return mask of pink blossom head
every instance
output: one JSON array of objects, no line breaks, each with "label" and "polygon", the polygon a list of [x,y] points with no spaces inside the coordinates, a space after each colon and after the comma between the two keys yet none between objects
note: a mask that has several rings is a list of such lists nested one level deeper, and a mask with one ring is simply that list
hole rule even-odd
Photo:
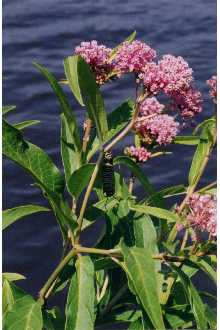
[{"label": "pink blossom head", "polygon": [[147,98],[142,102],[141,103],[139,109],[139,115],[142,116],[148,116],[154,114],[158,114],[162,113],[165,107],[165,106],[158,101],[155,97],[149,97],[151,98]]},{"label": "pink blossom head", "polygon": [[192,88],[188,88],[190,89],[184,90],[180,93],[173,94],[172,97],[172,107],[177,108],[180,112],[181,116],[185,118],[191,118],[202,111],[202,104],[203,102],[201,92]]},{"label": "pink blossom head", "polygon": [[170,95],[173,93],[179,92],[183,90],[184,89],[189,88],[193,80],[192,74],[192,70],[189,66],[187,62],[180,56],[176,57],[171,55],[164,55],[160,61],[158,62],[159,70],[162,74],[162,78],[163,80],[164,86],[163,90],[165,94]]},{"label": "pink blossom head", "polygon": [[139,73],[147,63],[153,60],[156,56],[156,51],[153,49],[148,45],[147,44],[137,40],[136,40],[132,42],[125,41],[119,48],[114,59],[115,65],[115,70],[119,72],[119,74],[123,73],[132,72]]},{"label": "pink blossom head", "polygon": [[216,237],[217,233],[217,201],[215,196],[212,196],[207,194],[203,195],[196,193],[194,193],[190,198],[187,203],[189,210],[187,217],[187,219],[191,225],[195,228],[195,231],[198,230],[202,232],[205,231],[209,233],[212,237]]},{"label": "pink blossom head", "polygon": [[172,95],[173,93],[180,92],[184,89],[189,88],[189,87],[193,80],[192,74],[192,70],[189,66],[187,62],[180,56],[176,57],[171,55],[164,55],[161,60],[157,64],[153,62],[147,64],[144,68],[142,73],[140,73],[139,78],[143,80],[143,83],[148,92],[155,94],[159,93],[161,91],[168,95]]},{"label": "pink blossom head", "polygon": [[110,55],[112,50],[103,45],[99,45],[97,41],[93,40],[94,41],[87,42],[83,42],[78,46],[75,49],[75,54],[79,55],[90,65],[92,70],[95,75],[97,83],[100,84],[104,83],[108,78],[108,74],[111,72],[112,68],[112,64],[108,63],[108,59]]},{"label": "pink blossom head", "polygon": [[212,98],[216,100],[217,98],[217,77],[218,76],[214,75],[208,80],[207,81],[208,86],[209,84],[210,89],[209,93]]},{"label": "pink blossom head", "polygon": [[160,145],[165,145],[171,143],[177,134],[179,129],[179,123],[175,121],[173,117],[166,114],[160,114],[156,116],[151,118],[145,117],[139,117],[136,122],[134,126],[134,129],[136,133],[140,136],[144,143],[149,144],[150,144],[154,141],[155,141]]},{"label": "pink blossom head", "polygon": [[137,147],[131,146],[126,148],[125,147],[124,153],[135,160],[135,161],[140,162],[145,162],[151,157],[151,153],[147,151],[147,149],[143,147]]}]

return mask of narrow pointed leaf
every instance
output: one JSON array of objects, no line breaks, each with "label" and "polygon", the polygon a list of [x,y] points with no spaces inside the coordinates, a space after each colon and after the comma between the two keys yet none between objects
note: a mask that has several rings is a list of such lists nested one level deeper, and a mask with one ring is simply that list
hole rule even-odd
[{"label": "narrow pointed leaf", "polygon": [[121,249],[124,257],[125,268],[129,281],[131,281],[133,287],[142,305],[150,320],[156,329],[165,329],[157,290],[157,280],[155,270],[154,262],[152,258],[151,252],[147,249],[134,247],[132,248],[128,248],[123,245]]},{"label": "narrow pointed leaf", "polygon": [[3,282],[6,278],[7,281],[11,282],[25,279],[26,277],[20,274],[16,273],[13,273],[5,272],[2,274],[3,280]]},{"label": "narrow pointed leaf", "polygon": [[188,181],[190,186],[197,184],[198,180],[200,176],[211,152],[215,142],[216,129],[216,125],[215,121],[209,121],[203,127],[200,137],[200,141],[195,152],[190,169],[189,174]]},{"label": "narrow pointed leaf", "polygon": [[[68,180],[71,173],[73,172],[72,169],[76,170],[80,166],[81,160],[80,152],[81,148],[80,136],[76,118],[73,111],[63,90],[59,84],[54,76],[44,67],[34,62],[35,67],[41,72],[48,81],[58,99],[61,111],[61,151],[64,168],[65,172],[66,180]],[[73,148],[72,149],[68,148],[67,143],[72,144]],[[72,161],[72,168],[69,167]]]},{"label": "narrow pointed leaf", "polygon": [[103,142],[105,138],[108,131],[108,126],[106,113],[104,107],[104,102],[99,89],[89,66],[80,56],[75,55],[67,57],[64,61],[64,65],[65,73],[71,89],[76,98],[81,105],[85,104],[90,118],[95,125],[97,130],[97,134],[101,143]]},{"label": "narrow pointed leaf", "polygon": [[52,191],[57,192],[62,192],[64,187],[64,182],[63,178],[59,172],[58,168],[54,165],[52,161],[43,150],[36,146],[24,140],[23,136],[20,131],[19,131],[5,121],[3,119],[3,154],[20,165],[28,172],[33,176],[35,180],[43,186]]},{"label": "narrow pointed leaf", "polygon": [[7,312],[11,309],[14,303],[14,299],[12,291],[10,285],[9,281],[6,279],[4,279],[2,289],[2,310],[3,318]]},{"label": "narrow pointed leaf", "polygon": [[49,211],[49,209],[38,205],[33,205],[29,204],[31,205],[26,205],[20,206],[10,209],[5,210],[3,211],[2,222],[2,228],[3,230],[9,226],[13,223],[22,218],[29,215],[34,213],[41,212]]},{"label": "narrow pointed leaf", "polygon": [[15,105],[6,105],[8,106],[3,106],[2,109],[2,115],[5,115],[9,112],[17,108],[16,107]]},{"label": "narrow pointed leaf", "polygon": [[14,127],[19,130],[23,130],[25,128],[41,123],[40,122],[39,120],[27,120],[29,121],[24,121],[19,123],[13,124]]},{"label": "narrow pointed leaf", "polygon": [[205,315],[205,306],[200,297],[196,289],[191,281],[187,275],[178,267],[173,264],[172,263],[171,267],[179,276],[181,282],[184,288],[187,297],[190,304],[197,324],[197,328],[203,330],[203,329],[207,329],[207,319]]},{"label": "narrow pointed leaf", "polygon": [[71,119],[69,120],[67,116],[63,113],[62,113],[60,117],[61,119],[61,154],[64,167],[65,176],[68,190],[70,193],[69,189],[68,182],[73,172],[79,168],[81,164],[81,162],[80,143],[76,142],[76,140],[74,136],[74,129],[75,125],[73,120]]},{"label": "narrow pointed leaf", "polygon": [[42,190],[49,202],[57,218],[62,231],[63,237],[64,238],[68,227],[74,225],[74,221],[70,217],[71,212],[63,200],[62,195],[64,188],[64,180],[58,169],[46,153],[41,149],[25,140],[21,132],[16,129],[5,121],[3,121],[3,153],[4,155],[18,164],[27,172],[32,176],[36,183]]},{"label": "narrow pointed leaf", "polygon": [[149,206],[145,205],[130,205],[129,208],[134,211],[136,211],[142,213],[151,215],[161,219],[167,220],[169,222],[179,222],[180,220],[179,216],[176,214],[172,212],[165,209],[154,207]]},{"label": "narrow pointed leaf", "polygon": [[198,144],[200,141],[200,137],[198,136],[178,136],[174,139],[173,143],[177,144],[190,145],[198,145]]},{"label": "narrow pointed leaf", "polygon": [[70,284],[67,301],[66,310],[66,319],[65,330],[84,330],[82,329],[90,330],[94,330],[94,319],[95,321],[94,312],[95,291],[94,284],[94,266],[89,256],[80,256],[76,263],[76,273],[73,277]]}]

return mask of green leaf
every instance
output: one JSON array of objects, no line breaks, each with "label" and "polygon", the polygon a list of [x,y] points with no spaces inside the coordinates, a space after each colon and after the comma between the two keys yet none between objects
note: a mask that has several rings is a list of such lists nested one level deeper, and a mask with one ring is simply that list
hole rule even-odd
[{"label": "green leaf", "polygon": [[2,289],[2,312],[3,316],[11,309],[14,303],[14,299],[12,291],[10,285],[9,281],[6,279],[4,279]]},{"label": "green leaf", "polygon": [[3,120],[3,154],[24,168],[34,179],[36,183],[42,190],[45,196],[48,200],[57,218],[62,231],[63,236],[64,238],[67,227],[76,226],[70,216],[71,212],[68,207],[64,202],[61,194],[64,188],[64,180],[58,169],[46,153],[38,147],[24,140],[22,133]]},{"label": "green leaf", "polygon": [[215,121],[211,121],[204,125],[200,136],[200,141],[194,154],[191,166],[189,173],[188,181],[190,186],[196,185],[198,181],[209,156],[210,153],[213,147],[215,142],[216,126]]},{"label": "green leaf", "polygon": [[[125,165],[138,179],[148,194],[154,194],[155,192],[154,188],[153,187],[148,180],[146,176],[146,175],[136,163],[130,158],[126,156],[119,156],[115,158],[114,159],[114,165]],[[155,203],[158,203],[158,199],[157,200],[156,198]]]},{"label": "green leaf", "polygon": [[29,204],[31,205],[26,205],[15,207],[11,209],[8,209],[3,211],[2,222],[2,228],[3,230],[9,226],[16,221],[26,216],[34,213],[41,212],[49,211],[49,209],[38,205],[33,205]]},{"label": "green leaf", "polygon": [[[104,143],[106,143],[112,139],[115,136],[128,124],[131,119],[134,108],[134,103],[133,101],[128,99],[128,100],[124,102],[117,108],[113,111],[107,115],[108,126],[108,130],[107,135],[104,141]],[[96,138],[88,145],[88,149],[87,160],[88,162],[91,158],[99,148],[100,145],[98,137],[94,137]]]},{"label": "green leaf", "polygon": [[26,277],[20,274],[16,273],[15,273],[6,272],[2,274],[3,280],[4,281],[5,279],[10,282],[15,281],[26,279]]},{"label": "green leaf", "polygon": [[209,118],[205,120],[201,123],[197,125],[193,132],[193,134],[194,136],[197,132],[198,134],[198,131],[202,130],[204,126],[205,127],[207,125],[211,124],[211,125],[216,123],[216,119],[214,117],[210,117],[212,118]]},{"label": "green leaf", "polygon": [[202,301],[196,289],[191,281],[187,275],[178,267],[173,264],[169,266],[179,275],[181,283],[182,283],[187,297],[192,309],[198,329],[207,329],[207,319],[205,315],[205,306]]},{"label": "green leaf", "polygon": [[[29,295],[24,291],[20,288],[15,285],[14,283],[9,281],[3,274],[3,281],[2,298],[3,312],[3,316],[4,318],[11,309],[13,306],[15,302],[24,297],[30,297],[28,298],[32,297]],[[18,274],[13,274],[15,279],[15,275],[23,276],[22,275]],[[9,275],[9,279],[10,277],[13,281],[14,280],[11,275]],[[13,273],[9,273],[7,274],[12,274]],[[18,277],[18,276],[16,278],[17,281]]]},{"label": "green leaf", "polygon": [[94,266],[89,256],[80,256],[76,262],[76,273],[73,277],[70,284],[67,301],[66,310],[66,319],[65,330],[85,330],[94,330],[94,303],[95,299],[94,276]]},{"label": "green leaf", "polygon": [[22,130],[27,127],[35,125],[41,122],[38,120],[27,120],[29,121],[24,121],[19,123],[13,124],[14,127],[19,130]]},{"label": "green leaf", "polygon": [[[159,253],[159,250],[157,244],[157,233],[152,221],[149,215],[137,213],[135,213],[133,217],[133,227],[135,239],[135,246],[148,249],[150,251],[151,255],[155,255]],[[161,300],[161,293],[163,289],[164,277],[162,273],[161,272],[161,262],[155,260],[154,263],[157,279],[159,300]]]},{"label": "green leaf", "polygon": [[148,329],[144,327],[142,318],[141,317],[131,323],[128,329],[129,330],[146,330]]},{"label": "green leaf", "polygon": [[76,99],[79,103],[81,106],[85,106],[79,80],[78,65],[79,57],[77,56],[71,56],[64,59],[64,68],[66,77],[70,88]]},{"label": "green leaf", "polygon": [[175,310],[171,312],[166,312],[165,315],[166,320],[169,322],[171,329],[177,329],[181,328],[181,329],[186,327],[189,328],[189,327],[191,328],[193,324],[192,325],[193,316],[191,313],[178,311],[179,310],[175,311]]},{"label": "green leaf", "polygon": [[79,169],[72,173],[72,174],[68,182],[69,191],[73,197],[78,198],[81,193],[88,183],[89,182],[95,167],[95,164],[89,163],[91,164],[86,164],[81,166]]},{"label": "green leaf", "polygon": [[20,299],[16,302],[14,304],[9,312],[7,313],[3,323],[3,326],[4,330],[9,330],[13,329],[20,330],[42,330],[43,324],[42,318],[41,307],[39,303],[35,301],[30,297],[27,297],[27,296]]},{"label": "green leaf", "polygon": [[89,65],[78,55],[66,57],[64,61],[64,65],[65,73],[71,89],[76,98],[81,105],[85,104],[90,118],[94,123],[96,127],[98,136],[101,143],[105,140],[106,135],[108,131],[108,126],[106,113],[104,107],[104,102]]},{"label": "green leaf", "polygon": [[180,220],[179,216],[176,214],[172,212],[165,209],[154,207],[143,205],[130,205],[129,207],[131,210],[146,214],[154,216],[158,218],[164,219],[168,221],[169,222],[179,222]]},{"label": "green leaf", "polygon": [[198,144],[200,141],[200,137],[198,136],[176,136],[173,142],[173,143],[177,144],[192,145],[198,145]]},{"label": "green leaf", "polygon": [[174,196],[181,195],[185,193],[186,193],[186,187],[182,185],[175,185],[177,186],[173,186],[165,188],[148,197],[149,198],[143,200],[146,201],[148,205],[149,204],[153,201],[153,198],[157,197],[164,198],[168,198]]},{"label": "green leaf", "polygon": [[208,258],[204,259],[205,258],[198,260],[200,261],[194,260],[192,257],[192,264],[196,264],[194,265],[196,266],[204,271],[209,277],[212,281],[217,284],[217,275],[215,270],[213,269],[208,261]]},{"label": "green leaf", "polygon": [[21,132],[16,129],[3,120],[3,154],[23,167],[26,171],[30,173],[38,183],[50,190],[59,193],[63,191],[64,185],[64,181],[58,169],[44,151],[38,147],[24,140]]},{"label": "green leaf", "polygon": [[127,248],[126,246],[122,246],[122,251],[124,259],[125,270],[130,281],[144,309],[153,325],[157,329],[165,329],[160,305],[158,296],[157,287],[157,277],[156,277],[154,261],[153,261],[151,253],[148,249],[135,247],[131,248]]},{"label": "green leaf", "polygon": [[[44,67],[34,62],[35,67],[39,70],[48,81],[58,99],[61,111],[61,150],[62,158],[64,166],[66,180],[67,182],[73,171],[79,167],[81,163],[81,154],[80,156],[81,148],[80,135],[75,115],[71,108],[66,96],[63,91],[62,87],[58,83],[55,77]],[[68,143],[74,147],[72,149],[68,147]]]},{"label": "green leaf", "polygon": [[2,109],[2,115],[5,115],[9,112],[17,108],[16,107],[15,105],[6,105],[8,106],[3,106]]},{"label": "green leaf", "polygon": [[211,329],[213,330],[217,328],[217,313],[206,304],[205,307],[205,314],[206,316]]},{"label": "green leaf", "polygon": [[64,167],[64,169],[66,181],[68,191],[70,192],[68,183],[71,176],[73,172],[79,168],[81,164],[81,156],[79,147],[75,142],[75,138],[73,133],[74,129],[74,122],[66,117],[64,113],[60,115],[61,121],[61,154]]}]

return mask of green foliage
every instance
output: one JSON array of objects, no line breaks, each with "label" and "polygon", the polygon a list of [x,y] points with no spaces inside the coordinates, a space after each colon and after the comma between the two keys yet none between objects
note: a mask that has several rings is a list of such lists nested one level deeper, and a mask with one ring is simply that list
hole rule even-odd
[{"label": "green foliage", "polygon": [[14,105],[6,105],[8,106],[3,106],[2,111],[2,115],[5,115],[11,111],[15,110],[16,108],[16,106]]},{"label": "green foliage", "polygon": [[80,256],[76,263],[76,273],[74,274],[70,284],[67,301],[66,310],[66,319],[65,330],[69,330],[74,329],[78,330],[85,329],[91,330],[93,329],[95,317],[94,312],[95,291],[94,282],[94,266],[89,256]]},{"label": "green foliage", "polygon": [[13,223],[22,218],[32,214],[34,213],[41,212],[49,211],[49,209],[38,205],[23,205],[21,206],[6,210],[3,211],[2,218],[2,228],[3,230],[9,226]]},{"label": "green foliage", "polygon": [[41,123],[40,122],[39,120],[27,120],[29,121],[25,121],[18,123],[17,123],[13,125],[16,129],[21,130],[23,130],[25,128]]},{"label": "green foliage", "polygon": [[14,329],[12,328],[19,330],[27,330],[31,329],[42,330],[43,323],[42,318],[41,307],[39,303],[35,301],[29,296],[26,296],[16,301],[10,310],[7,314],[3,322],[3,326],[5,330]]},{"label": "green foliage", "polygon": [[157,279],[155,271],[155,267],[150,250],[143,248],[133,247],[135,248],[128,248],[122,245],[122,251],[124,258],[124,268],[128,277],[129,281],[131,281],[132,287],[132,291],[134,290],[140,300],[142,306],[149,317],[152,323],[156,329],[165,329],[163,321],[161,308],[159,303],[159,299],[157,289]]},{"label": "green foliage", "polygon": [[[195,192],[216,196],[216,182],[211,182],[201,189],[198,185],[216,143],[216,117],[208,118],[197,126],[191,135],[175,137],[173,144],[194,146],[195,150],[188,177],[188,186],[181,184],[158,189],[153,186],[141,162],[124,155],[120,142],[132,129],[138,107],[138,100],[127,99],[115,109],[106,112],[100,86],[96,82],[92,68],[79,56],[70,56],[64,59],[64,69],[68,85],[84,115],[84,124],[91,120],[91,128],[86,139],[76,117],[64,90],[53,75],[44,67],[36,63],[34,65],[48,81],[58,101],[60,110],[60,150],[63,168],[59,170],[50,157],[39,147],[31,143],[22,135],[29,132],[24,129],[40,122],[36,120],[29,120],[12,125],[3,119],[3,154],[24,169],[32,178],[35,186],[39,188],[54,214],[63,238],[63,248],[61,260],[39,292],[37,301],[13,283],[26,278],[21,274],[7,272],[3,273],[3,330],[32,330],[92,330],[99,326],[105,328],[121,323],[130,330],[161,329],[216,329],[216,310],[205,303],[205,298],[215,302],[215,297],[208,292],[198,291],[194,275],[204,272],[209,280],[216,284],[216,243],[211,234],[206,241],[191,241],[193,230],[187,221],[188,207],[186,201]],[[12,225],[19,226],[19,220],[38,212],[44,212],[45,218],[49,209],[43,206],[25,204],[3,211],[3,230]],[[113,196],[106,196],[103,190],[103,156],[106,151],[112,151],[114,156],[113,165],[108,168],[114,171],[115,192]],[[47,298],[68,289],[64,314],[54,305],[52,299],[47,305]],[[167,148],[149,142],[149,150],[156,157],[168,152]],[[177,235],[177,225],[182,224],[188,236],[188,241]],[[135,133],[134,144],[140,147],[145,143]],[[15,106],[5,106],[2,111],[4,116],[16,108]],[[143,87],[137,84],[137,95],[145,98]],[[113,49],[108,61],[113,60],[121,44]],[[94,239],[88,246],[83,246],[84,236]],[[117,75],[114,70],[108,74],[112,83]],[[136,183],[140,183],[143,195],[141,201]],[[125,40],[129,43],[135,39],[136,31]],[[173,201],[177,196],[183,202],[176,206]],[[124,168],[130,172],[130,177],[124,177]]]},{"label": "green foliage", "polygon": [[100,143],[104,142],[105,138],[107,134],[108,128],[107,118],[104,107],[104,102],[99,89],[92,74],[91,70],[89,66],[81,57],[77,56],[70,56],[64,60],[64,66],[67,79],[69,83],[71,89],[76,98],[81,105],[85,104],[90,118],[95,124]]}]

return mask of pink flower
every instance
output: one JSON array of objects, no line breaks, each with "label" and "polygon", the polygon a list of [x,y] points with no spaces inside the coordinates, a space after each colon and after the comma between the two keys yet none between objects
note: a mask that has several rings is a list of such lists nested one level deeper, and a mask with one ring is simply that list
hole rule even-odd
[{"label": "pink flower", "polygon": [[129,156],[135,159],[136,161],[141,162],[145,162],[151,157],[151,153],[147,151],[148,150],[143,147],[136,147],[132,146],[125,148],[125,149],[124,153]]},{"label": "pink flower", "polygon": [[140,116],[148,116],[152,114],[161,114],[165,107],[163,104],[159,103],[157,99],[154,97],[153,97],[145,99],[143,102],[142,101],[140,105],[139,112]]},{"label": "pink flower", "polygon": [[119,74],[124,73],[130,72],[134,72],[139,73],[147,63],[153,60],[156,56],[156,51],[149,46],[147,44],[137,40],[136,40],[132,42],[125,41],[119,48],[114,59],[115,65],[115,70],[119,72]]},{"label": "pink flower", "polygon": [[192,88],[190,88],[178,93],[174,93],[171,98],[172,100],[172,105],[170,105],[174,108],[178,108],[182,116],[186,118],[186,117],[191,118],[202,111],[202,102],[203,102],[201,93],[199,91]]},{"label": "pink flower", "polygon": [[191,225],[195,228],[195,230],[205,231],[209,233],[214,238],[217,234],[217,201],[215,196],[207,195],[209,194],[203,195],[201,195],[197,193],[194,193],[190,198],[187,204],[189,208],[189,212],[187,216],[187,219]]},{"label": "pink flower", "polygon": [[112,64],[111,64],[107,62],[112,50],[103,45],[99,45],[96,40],[94,40],[90,42],[83,42],[78,46],[75,49],[75,54],[79,55],[90,65],[93,72],[95,74],[96,80],[98,84],[102,84],[108,79],[108,75],[112,70],[113,69]]},{"label": "pink flower", "polygon": [[166,114],[160,114],[156,116],[151,118],[145,117],[139,117],[136,122],[134,126],[134,129],[137,134],[141,137],[144,143],[151,144],[154,140],[161,145],[163,144],[165,145],[171,143],[175,136],[177,135],[179,127],[179,123],[175,121],[173,117]]},{"label": "pink flower", "polygon": [[139,79],[143,81],[144,86],[149,94],[157,94],[163,89],[164,85],[163,78],[162,80],[163,73],[159,70],[159,66],[154,62],[150,62],[146,64],[142,71],[144,71],[139,74]]},{"label": "pink flower", "polygon": [[181,91],[186,88],[189,88],[193,80],[192,74],[192,70],[189,66],[187,62],[181,57],[180,56],[176,57],[171,55],[164,55],[158,64],[159,68],[159,69],[163,74],[164,87],[163,90],[165,94],[171,95],[172,93]]},{"label": "pink flower", "polygon": [[142,69],[143,73],[140,73],[139,78],[143,80],[143,84],[144,84],[148,92],[155,94],[161,91],[168,95],[172,95],[172,93],[180,92],[184,89],[189,88],[193,80],[192,74],[192,70],[189,66],[187,62],[180,56],[176,57],[171,55],[164,55],[161,60],[157,64],[153,62],[147,64],[143,70]]},{"label": "pink flower", "polygon": [[210,89],[209,93],[211,96],[212,97],[215,99],[217,99],[217,77],[218,76],[214,75],[208,80],[207,79],[207,83],[210,87]]}]

